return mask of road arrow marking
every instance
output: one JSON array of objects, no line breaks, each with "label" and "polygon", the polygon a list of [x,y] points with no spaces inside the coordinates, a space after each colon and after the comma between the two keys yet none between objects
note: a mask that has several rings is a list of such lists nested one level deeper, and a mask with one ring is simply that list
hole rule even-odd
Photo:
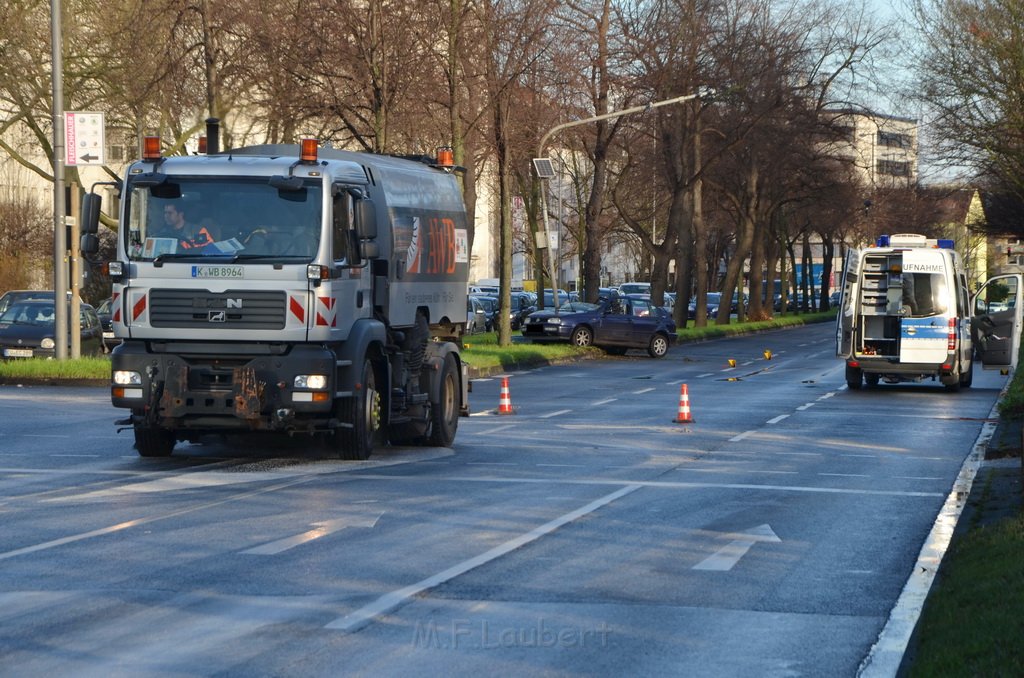
[{"label": "road arrow marking", "polygon": [[384,511],[377,511],[369,514],[352,515],[320,522],[312,523],[313,529],[297,535],[281,539],[242,551],[243,554],[262,555],[275,555],[294,547],[325,536],[349,527],[373,528]]},{"label": "road arrow marking", "polygon": [[781,539],[777,536],[768,524],[763,524],[743,533],[730,533],[723,536],[732,537],[732,541],[696,565],[691,569],[710,571],[730,571],[744,555],[758,542],[781,543]]}]

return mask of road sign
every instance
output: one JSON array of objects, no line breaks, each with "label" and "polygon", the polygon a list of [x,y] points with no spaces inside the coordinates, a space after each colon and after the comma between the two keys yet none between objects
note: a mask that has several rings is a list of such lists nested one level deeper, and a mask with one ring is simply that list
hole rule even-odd
[{"label": "road sign", "polygon": [[105,164],[105,133],[104,114],[100,112],[71,112],[65,112],[65,141],[66,155],[65,164],[69,166],[84,165],[100,165]]}]

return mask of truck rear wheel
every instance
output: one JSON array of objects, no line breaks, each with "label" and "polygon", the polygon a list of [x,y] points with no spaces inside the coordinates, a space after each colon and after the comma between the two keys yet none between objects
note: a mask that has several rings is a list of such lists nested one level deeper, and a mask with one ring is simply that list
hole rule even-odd
[{"label": "truck rear wheel", "polygon": [[441,371],[439,389],[439,398],[437,403],[432,404],[430,417],[431,425],[428,441],[431,446],[452,447],[457,430],[459,414],[461,409],[461,392],[460,377],[456,361],[452,354],[447,354],[444,359]]},{"label": "truck rear wheel", "polygon": [[141,457],[166,457],[171,455],[176,442],[174,434],[164,429],[135,427],[134,432],[136,450]]},{"label": "truck rear wheel", "polygon": [[364,362],[358,386],[353,396],[339,401],[338,410],[342,420],[352,423],[352,428],[338,428],[334,434],[334,442],[340,458],[347,460],[365,460],[372,454],[375,436],[381,425],[381,396],[376,387],[376,375],[371,361],[367,358]]}]

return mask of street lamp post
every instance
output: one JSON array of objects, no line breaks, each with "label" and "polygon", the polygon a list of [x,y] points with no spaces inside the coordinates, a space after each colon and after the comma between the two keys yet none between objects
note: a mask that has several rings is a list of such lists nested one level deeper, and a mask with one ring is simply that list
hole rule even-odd
[{"label": "street lamp post", "polygon": [[[714,95],[714,89],[701,87],[696,93],[681,96],[581,119],[559,124],[548,130],[540,139],[536,156],[533,160],[538,179],[551,179],[554,175],[550,159],[543,156],[544,150],[548,141],[553,134],[571,127],[646,111],[663,106],[684,102],[696,99],[705,99]],[[552,282],[554,307],[556,315],[558,314],[557,291],[554,286],[555,282],[553,254],[550,250],[550,240],[545,195],[545,188],[542,183],[541,190],[541,204],[544,233],[543,237],[549,248],[549,276]],[[540,173],[545,170],[545,174]]]}]

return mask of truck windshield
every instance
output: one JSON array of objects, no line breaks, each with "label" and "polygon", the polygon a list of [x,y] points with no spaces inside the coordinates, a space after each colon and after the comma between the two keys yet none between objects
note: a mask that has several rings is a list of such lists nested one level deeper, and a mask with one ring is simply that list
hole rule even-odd
[{"label": "truck windshield", "polygon": [[253,179],[168,176],[163,182],[153,185],[149,180],[130,185],[126,210],[129,227],[125,229],[127,241],[125,245],[131,260],[144,260],[217,256],[244,259],[286,259],[308,261],[315,256],[319,247],[323,209],[320,183],[309,182],[294,190],[272,187],[267,176]]}]

